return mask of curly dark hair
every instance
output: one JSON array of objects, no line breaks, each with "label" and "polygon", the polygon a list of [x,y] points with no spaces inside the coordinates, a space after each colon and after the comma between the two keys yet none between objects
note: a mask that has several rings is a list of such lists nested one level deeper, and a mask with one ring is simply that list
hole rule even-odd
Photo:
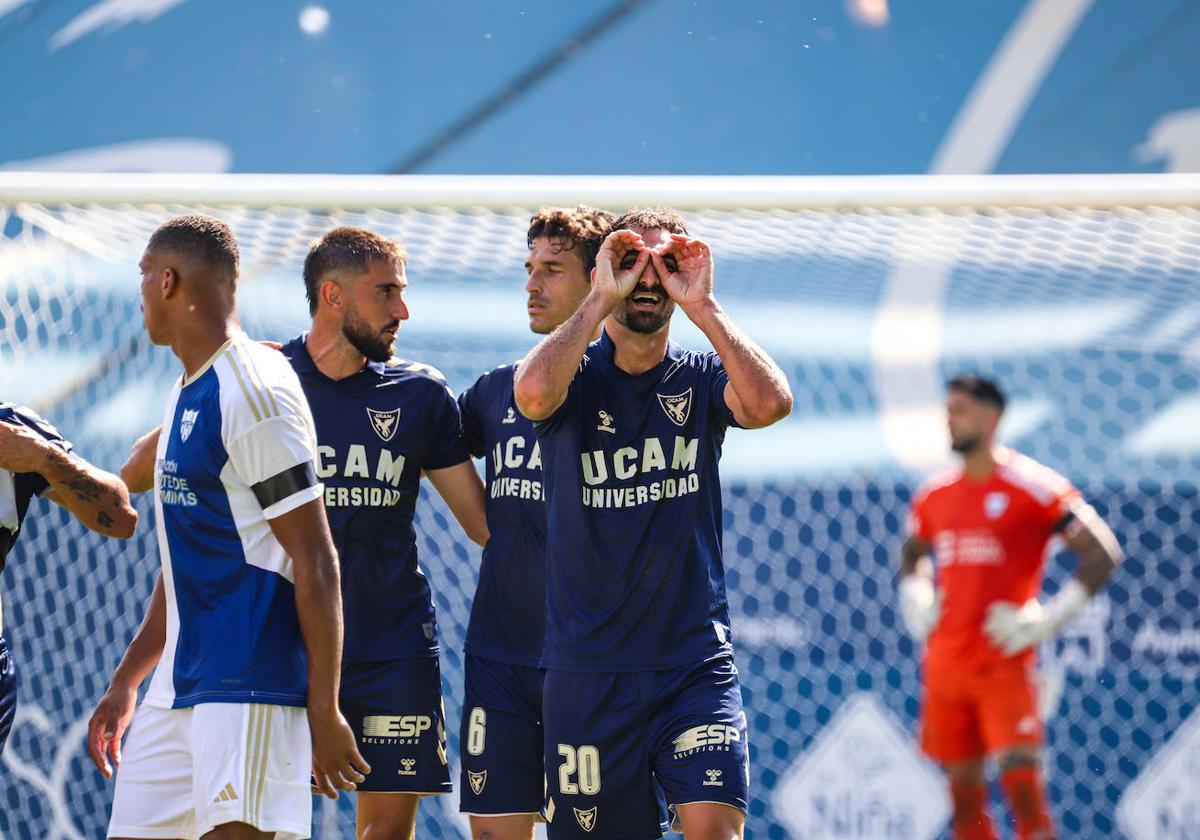
[{"label": "curly dark hair", "polygon": [[640,228],[644,230],[657,229],[663,230],[673,234],[687,235],[686,223],[681,215],[672,209],[660,207],[642,207],[628,210],[615,220],[612,224],[611,230],[618,230]]},{"label": "curly dark hair", "polygon": [[550,239],[556,252],[579,248],[579,255],[586,275],[595,267],[596,256],[605,238],[611,229],[613,217],[609,212],[584,205],[573,208],[542,208],[531,217],[527,237],[527,246],[532,249],[535,240],[544,237]]},{"label": "curly dark hair", "polygon": [[310,314],[315,314],[317,308],[318,290],[322,278],[331,271],[349,269],[361,274],[369,271],[371,261],[383,261],[400,267],[407,261],[407,253],[399,243],[366,229],[344,226],[329,231],[312,243],[304,262],[303,275]]},{"label": "curly dark hair", "polygon": [[240,264],[240,250],[232,229],[225,223],[213,217],[196,214],[175,217],[162,224],[154,231],[149,240],[147,251],[169,251],[189,260],[196,261],[221,275],[230,282],[236,281]]}]

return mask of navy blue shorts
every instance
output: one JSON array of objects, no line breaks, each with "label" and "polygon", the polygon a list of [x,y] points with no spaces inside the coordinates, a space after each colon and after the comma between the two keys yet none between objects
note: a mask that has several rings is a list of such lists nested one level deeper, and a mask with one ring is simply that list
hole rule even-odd
[{"label": "navy blue shorts", "polygon": [[607,840],[643,840],[660,837],[667,831],[666,807],[702,802],[724,803],[746,812],[748,795],[748,755],[746,723],[736,669],[731,657],[721,657],[694,666],[662,671],[615,673],[546,672],[544,693],[546,797],[545,815],[550,839],[603,837]]},{"label": "navy blue shorts", "polygon": [[406,792],[422,794],[448,793],[452,790],[447,761],[445,723],[438,658],[430,657],[364,663],[352,662],[343,664],[339,702],[342,713],[354,731],[359,750],[372,768],[357,790],[372,792]]},{"label": "navy blue shorts", "polygon": [[16,711],[17,689],[16,668],[4,638],[0,635],[0,754],[3,753],[6,742],[11,731]]},{"label": "navy blue shorts", "polygon": [[461,773],[460,784],[460,812],[479,815],[540,814],[545,801],[543,765],[543,735],[542,724],[543,672],[534,667],[507,664],[467,654],[465,669],[465,691],[460,732]]}]

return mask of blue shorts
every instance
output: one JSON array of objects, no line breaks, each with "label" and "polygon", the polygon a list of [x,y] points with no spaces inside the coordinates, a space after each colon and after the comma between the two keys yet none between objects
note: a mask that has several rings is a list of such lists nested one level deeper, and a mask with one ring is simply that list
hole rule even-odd
[{"label": "blue shorts", "polygon": [[350,662],[343,665],[339,700],[341,711],[353,730],[359,750],[372,768],[357,790],[372,792],[405,792],[423,794],[449,793],[452,789],[447,762],[445,723],[438,658],[431,657],[375,662]]},{"label": "blue shorts", "polygon": [[724,803],[746,812],[748,795],[748,759],[747,732],[736,668],[730,656],[682,668],[662,671],[615,673],[546,672],[544,704],[548,836],[553,840],[603,837],[607,840],[644,840],[663,836],[667,828],[665,807],[702,802]]},{"label": "blue shorts", "polygon": [[17,689],[16,668],[4,638],[0,635],[0,754],[3,753],[6,742],[11,731],[16,711]]},{"label": "blue shorts", "polygon": [[461,773],[460,784],[460,812],[477,815],[540,814],[544,803],[543,744],[542,717],[543,672],[535,667],[507,664],[467,654],[465,669],[465,691],[460,732]]}]

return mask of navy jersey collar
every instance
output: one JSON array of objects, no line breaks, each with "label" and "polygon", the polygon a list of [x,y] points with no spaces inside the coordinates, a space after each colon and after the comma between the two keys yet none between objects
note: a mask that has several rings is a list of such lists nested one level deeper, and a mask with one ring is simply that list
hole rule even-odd
[{"label": "navy jersey collar", "polygon": [[[304,331],[286,344],[283,349],[291,355],[293,367],[298,373],[318,375],[332,382],[336,381],[325,376],[316,365],[309,352],[306,343],[310,331]],[[373,380],[383,376],[386,369],[386,363],[367,360],[366,366],[350,376],[336,382],[341,383],[348,383],[357,381],[361,377],[366,376]]]},{"label": "navy jersey collar", "polygon": [[668,342],[666,353],[662,361],[642,374],[634,375],[623,370],[615,364],[615,345],[606,330],[602,329],[601,335],[596,343],[601,351],[600,357],[610,369],[625,376],[637,379],[662,370],[664,366],[678,362],[686,352],[681,346],[670,340]]}]

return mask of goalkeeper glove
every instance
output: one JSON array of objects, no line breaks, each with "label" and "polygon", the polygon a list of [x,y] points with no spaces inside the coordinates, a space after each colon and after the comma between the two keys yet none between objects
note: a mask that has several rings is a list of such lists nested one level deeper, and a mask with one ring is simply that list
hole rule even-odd
[{"label": "goalkeeper glove", "polygon": [[923,643],[937,623],[941,615],[942,593],[935,591],[932,580],[926,575],[915,573],[902,576],[898,586],[901,616],[908,631],[915,641]]},{"label": "goalkeeper glove", "polygon": [[1076,578],[1071,578],[1045,605],[1033,598],[1021,607],[1008,602],[998,601],[989,606],[983,628],[993,644],[1008,655],[1014,655],[1042,643],[1052,637],[1083,608],[1091,597],[1091,592]]}]

